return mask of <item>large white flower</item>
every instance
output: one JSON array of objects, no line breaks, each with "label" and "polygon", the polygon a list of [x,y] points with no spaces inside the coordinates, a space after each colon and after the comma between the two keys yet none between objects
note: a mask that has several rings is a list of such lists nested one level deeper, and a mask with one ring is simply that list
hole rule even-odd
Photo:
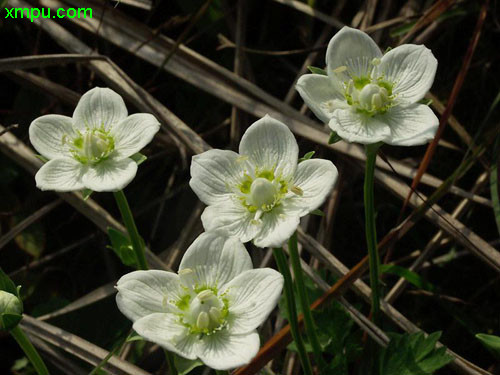
[{"label": "large white flower", "polygon": [[422,99],[433,83],[437,67],[437,61],[430,50],[421,45],[406,44],[397,47],[384,54],[370,37],[364,32],[344,26],[331,40],[326,53],[327,75],[315,74],[303,75],[298,81],[296,87],[302,98],[319,119],[329,124],[330,128],[346,141],[368,144],[383,142],[393,145],[407,146],[424,144],[434,137],[438,124],[438,119],[427,105],[417,103]]},{"label": "large white flower", "polygon": [[299,223],[299,218],[319,207],[331,190],[337,178],[337,169],[330,161],[319,159],[306,160],[298,164],[298,145],[293,135],[287,126],[269,116],[265,116],[250,126],[242,137],[239,149],[239,154],[232,151],[213,149],[192,158],[190,186],[202,201],[209,206],[204,211],[201,218],[206,231],[213,231],[224,235],[238,237],[243,243],[253,239],[255,245],[261,247],[280,247],[293,234]]},{"label": "large white flower", "polygon": [[119,310],[134,322],[133,328],[139,335],[185,358],[193,360],[198,358],[208,366],[218,370],[226,370],[246,364],[257,354],[260,344],[259,337],[256,328],[262,324],[278,302],[283,286],[283,276],[271,268],[253,269],[250,257],[243,244],[235,238],[220,237],[212,233],[203,233],[193,243],[186,252],[181,262],[178,274],[158,270],[136,271],[123,276],[117,283],[118,293],[116,299]]},{"label": "large white flower", "polygon": [[30,140],[35,149],[49,161],[42,166],[35,176],[37,187],[42,190],[67,191],[81,190],[85,188],[95,191],[117,191],[122,189],[134,178],[137,171],[137,164],[130,157],[138,152],[152,140],[160,125],[153,115],[144,113],[133,114],[129,116],[124,102],[120,95],[108,88],[100,88],[96,87],[82,96],[73,114],[73,118],[60,115],[47,115],[39,117],[32,122],[29,129]]}]

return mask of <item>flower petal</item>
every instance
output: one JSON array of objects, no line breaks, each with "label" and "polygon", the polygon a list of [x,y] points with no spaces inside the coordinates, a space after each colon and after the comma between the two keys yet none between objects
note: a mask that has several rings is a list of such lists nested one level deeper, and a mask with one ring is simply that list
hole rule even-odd
[{"label": "flower petal", "polygon": [[147,271],[135,271],[122,276],[118,281],[116,287],[118,291],[116,298],[117,305],[120,311],[130,320],[135,321],[145,316],[155,313],[164,313],[173,311],[168,302],[181,299],[183,292],[178,275],[174,273],[160,270],[149,270]]},{"label": "flower petal", "polygon": [[189,247],[183,257],[178,270],[189,268],[193,270],[200,285],[207,286],[216,286],[220,289],[227,283],[243,272],[253,268],[251,258],[244,246],[238,239],[234,238],[222,237],[213,233],[202,233]]},{"label": "flower petal", "polygon": [[240,202],[234,202],[235,197],[230,197],[227,201],[206,207],[201,216],[201,218],[205,231],[212,232],[225,236],[238,238],[243,243],[250,241],[257,233],[261,228],[253,222],[254,214],[250,213]]},{"label": "flower petal", "polygon": [[299,209],[299,216],[303,216],[316,209],[323,203],[337,181],[338,173],[337,169],[331,161],[322,159],[310,159],[299,163],[295,176],[293,185],[301,189],[301,195],[295,195],[287,199],[292,205]]},{"label": "flower petal", "polygon": [[266,114],[266,116],[252,124],[246,131],[242,137],[239,148],[240,155],[248,156],[251,163],[260,170],[274,170],[276,175],[282,174],[283,179],[293,176],[297,165],[298,157],[298,146],[294,136],[288,127],[284,124]]},{"label": "flower petal", "polygon": [[108,131],[119,122],[127,117],[128,112],[124,102],[121,96],[109,88],[104,88],[96,87],[85,93],[81,98],[73,114],[74,127],[80,130],[84,130],[87,128],[103,128]]},{"label": "flower petal", "polygon": [[253,331],[263,323],[277,304],[281,295],[284,281],[283,276],[278,272],[270,268],[261,268],[247,271],[241,274],[226,285],[225,290],[229,303],[229,330],[233,333],[241,334]]},{"label": "flower petal", "polygon": [[220,203],[228,200],[228,194],[231,194],[231,187],[238,185],[243,174],[244,161],[234,151],[213,149],[202,153],[198,155],[193,156],[190,171],[191,175],[190,186],[197,195],[201,201],[208,205]]},{"label": "flower petal", "polygon": [[347,109],[345,110],[338,110],[334,113],[334,117],[329,121],[329,127],[339,135],[343,140],[350,142],[355,142],[365,144],[371,144],[383,141],[391,136],[391,131],[388,125],[384,121],[383,116],[377,115],[371,117],[369,116],[358,113],[355,110]]},{"label": "flower petal", "polygon": [[392,134],[384,141],[390,145],[406,146],[421,145],[426,143],[433,139],[438,128],[439,121],[435,114],[427,105],[419,104],[411,104],[404,106],[402,105],[391,108],[384,116],[386,121],[389,125]]},{"label": "flower petal", "polygon": [[396,100],[412,103],[416,102],[423,98],[432,85],[437,68],[437,61],[430,50],[422,45],[405,44],[391,50],[382,57],[380,65],[378,67],[379,74],[383,75],[384,80],[394,84],[392,91],[396,96]]},{"label": "flower petal", "polygon": [[[348,76],[353,77],[363,77],[368,75],[374,67],[372,63],[372,59],[382,57],[382,53],[376,43],[365,33],[359,30],[344,26],[330,41],[326,53],[327,70],[329,76],[337,76],[343,82]],[[336,73],[333,71],[342,66],[347,66],[346,72]]]},{"label": "flower petal", "polygon": [[36,186],[42,190],[50,190],[60,192],[76,191],[84,189],[84,185],[82,182],[82,176],[86,173],[87,167],[74,159],[70,158],[62,158],[58,159],[53,159],[44,164],[36,174],[35,176]]},{"label": "flower petal", "polygon": [[261,221],[258,225],[261,229],[253,241],[254,245],[261,248],[270,247],[280,247],[289,239],[296,229],[300,222],[299,215],[295,212],[287,212],[282,205],[277,207],[276,207],[271,211],[263,214]]},{"label": "flower petal", "polygon": [[47,158],[52,159],[64,157],[71,157],[71,154],[69,150],[69,145],[66,141],[66,138],[70,138],[77,136],[73,129],[73,121],[70,117],[58,115],[45,115],[34,120],[29,127],[29,137],[31,143],[38,153]]},{"label": "flower petal", "polygon": [[302,98],[312,112],[322,121],[326,123],[330,120],[335,110],[339,108],[344,108],[349,105],[347,104],[341,88],[337,80],[327,76],[318,74],[305,74],[300,77],[296,84],[296,88]]},{"label": "flower petal", "polygon": [[84,174],[82,178],[85,187],[91,190],[100,192],[109,191],[116,191],[121,190],[131,182],[135,176],[137,171],[137,165],[133,160],[129,158],[118,160],[111,158],[89,167],[87,173]]},{"label": "flower petal", "polygon": [[241,335],[233,335],[227,330],[222,330],[214,334],[203,337],[198,348],[198,356],[207,366],[217,370],[227,370],[242,366],[250,362],[256,355],[259,349],[260,343],[259,335],[255,332]]},{"label": "flower petal", "polygon": [[128,116],[111,128],[110,133],[114,140],[115,146],[115,151],[113,157],[117,159],[125,158],[131,156],[139,151],[152,141],[153,138],[160,128],[160,124],[153,115],[144,113],[139,113]]},{"label": "flower petal", "polygon": [[146,316],[138,320],[133,324],[133,328],[138,334],[146,339],[159,345],[168,350],[185,358],[192,360],[197,358],[196,353],[200,344],[197,335],[191,335],[188,328],[181,324],[178,316],[168,313],[155,313]]}]

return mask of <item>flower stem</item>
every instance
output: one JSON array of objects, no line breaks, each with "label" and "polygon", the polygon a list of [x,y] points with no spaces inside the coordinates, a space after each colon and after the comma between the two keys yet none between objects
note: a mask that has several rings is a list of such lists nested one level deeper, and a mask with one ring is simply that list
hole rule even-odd
[{"label": "flower stem", "polygon": [[300,333],[296,308],[294,297],[292,277],[282,248],[274,248],[273,252],[278,268],[284,279],[284,289],[287,306],[287,315],[291,330],[292,336],[296,344],[299,357],[305,375],[312,375],[312,368]]},{"label": "flower stem", "polygon": [[307,295],[303,272],[300,262],[300,256],[298,252],[297,239],[297,233],[295,232],[290,238],[288,244],[288,248],[290,256],[290,260],[295,277],[298,293],[298,297],[304,318],[306,332],[312,347],[315,360],[318,366],[322,368],[326,365],[322,356],[322,351],[316,331],[316,327],[310,308],[310,304]]},{"label": "flower stem", "polygon": [[172,353],[167,350],[164,350],[166,358],[169,371],[169,375],[178,375],[177,370],[175,366],[174,357]]},{"label": "flower stem", "polygon": [[379,273],[380,263],[377,245],[376,228],[374,202],[374,173],[377,154],[380,144],[374,144],[366,145],[366,161],[364,187],[365,224],[365,232],[369,258],[370,276],[370,284],[372,291],[372,315],[374,323],[378,325],[380,313],[380,304]]},{"label": "flower stem", "polygon": [[12,335],[24,352],[32,364],[39,375],[49,375],[48,369],[40,356],[23,331],[19,325],[10,330],[10,335]]},{"label": "flower stem", "polygon": [[124,223],[127,229],[132,245],[134,251],[136,255],[138,269],[147,270],[148,266],[146,261],[143,241],[139,234],[131,211],[126,198],[122,190],[118,190],[120,191],[114,192],[114,196],[121,214]]}]

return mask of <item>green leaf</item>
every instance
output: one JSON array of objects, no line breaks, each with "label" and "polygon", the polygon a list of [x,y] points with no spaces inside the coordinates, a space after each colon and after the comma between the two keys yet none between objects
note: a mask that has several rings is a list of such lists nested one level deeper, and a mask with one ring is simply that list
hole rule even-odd
[{"label": "green leaf", "polygon": [[326,70],[316,67],[312,66],[308,66],[308,69],[312,72],[310,73],[324,75],[326,76],[327,74]]},{"label": "green leaf", "polygon": [[432,291],[435,289],[433,285],[425,280],[418,274],[406,268],[399,266],[391,264],[385,264],[380,266],[380,273],[386,273],[393,274],[403,278],[418,288],[430,291]]},{"label": "green leaf", "polygon": [[127,337],[126,342],[143,341],[144,339],[144,338],[135,332],[133,332]]},{"label": "green leaf", "polygon": [[178,372],[178,375],[183,375],[187,374],[195,368],[203,365],[203,364],[199,359],[193,360],[186,359],[177,355],[174,354],[174,364]]},{"label": "green leaf", "polygon": [[22,315],[18,314],[3,313],[5,314],[0,314],[0,329],[3,330],[9,331],[18,325],[19,323],[22,319]]},{"label": "green leaf", "polygon": [[18,289],[14,283],[0,267],[0,290],[2,290],[15,295],[19,297]]},{"label": "green leaf", "polygon": [[307,153],[304,156],[298,160],[298,164],[299,163],[303,161],[311,159],[314,156],[315,152],[316,151],[311,151]]},{"label": "green leaf", "polygon": [[328,144],[333,144],[338,142],[343,139],[337,134],[338,133],[332,131],[330,135],[330,137],[328,141]]},{"label": "green leaf", "polygon": [[45,163],[49,161],[50,160],[41,155],[37,154],[35,154],[35,158],[36,157],[40,160]]},{"label": "green leaf", "polygon": [[419,333],[399,335],[399,334],[390,333],[391,340],[387,348],[381,351],[380,358],[381,374],[386,375],[431,375],[437,370],[449,363],[453,358],[446,353],[446,347],[441,347],[436,350],[435,346],[441,334],[437,332],[425,337],[424,333],[420,332]]},{"label": "green leaf", "polygon": [[325,215],[325,213],[319,209],[316,209],[312,211],[311,210],[310,214],[322,217],[326,216]]},{"label": "green leaf", "polygon": [[[15,243],[24,251],[35,258],[35,259],[39,258],[45,249],[46,245],[46,234],[44,228],[42,224],[38,222],[32,224],[25,229],[14,238]],[[11,223],[12,226],[15,226],[26,218],[24,215],[17,215],[12,218]]]},{"label": "green leaf", "polygon": [[23,357],[21,358],[16,360],[11,368],[11,371],[15,372],[19,372],[27,367],[29,364],[30,363],[27,357]]},{"label": "green leaf", "polygon": [[88,199],[93,192],[91,189],[83,189],[81,192],[84,202],[85,201]]},{"label": "green leaf", "polygon": [[111,248],[120,259],[122,263],[128,266],[136,266],[137,260],[130,241],[128,237],[114,228],[108,227],[108,235],[112,244],[107,248]]},{"label": "green leaf", "polygon": [[423,98],[417,102],[420,104],[421,104],[429,106],[433,103],[433,100],[429,98]]},{"label": "green leaf", "polygon": [[144,155],[144,154],[137,152],[139,153],[133,154],[135,155],[130,156],[131,159],[135,161],[137,165],[139,165],[143,163],[143,162],[147,160],[147,156]]},{"label": "green leaf", "polygon": [[476,334],[475,337],[494,355],[499,358],[500,358],[500,337],[492,335],[484,334]]}]

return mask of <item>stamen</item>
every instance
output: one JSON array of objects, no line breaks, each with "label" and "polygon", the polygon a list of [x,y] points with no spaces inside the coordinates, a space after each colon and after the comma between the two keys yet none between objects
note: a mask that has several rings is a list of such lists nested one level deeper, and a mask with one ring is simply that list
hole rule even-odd
[{"label": "stamen", "polygon": [[301,196],[303,196],[303,191],[300,187],[296,186],[292,186],[292,188],[290,190],[295,194]]},{"label": "stamen", "polygon": [[333,70],[334,73],[341,73],[347,70],[347,66],[340,66],[334,69]]}]

